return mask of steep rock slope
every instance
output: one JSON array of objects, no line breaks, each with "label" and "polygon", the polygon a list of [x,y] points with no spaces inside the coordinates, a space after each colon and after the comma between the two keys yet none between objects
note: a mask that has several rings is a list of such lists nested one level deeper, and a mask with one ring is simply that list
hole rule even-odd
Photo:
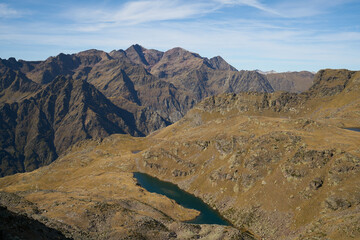
[{"label": "steep rock slope", "polygon": [[[150,116],[159,120],[156,125],[151,124],[151,120],[143,119],[145,124],[147,124],[146,128],[141,130],[146,134],[158,129],[158,126],[165,126],[182,116],[182,110],[177,98],[177,89],[170,83],[158,79],[153,76],[142,66],[134,63],[126,57],[124,52],[118,51],[109,54],[114,57],[111,60],[100,62],[94,66],[85,74],[76,75],[82,79],[86,80],[95,86],[107,97],[116,104],[130,111],[136,116],[143,113],[147,116]],[[129,102],[134,103],[132,107],[128,106]]]},{"label": "steep rock slope", "polygon": [[[137,109],[132,108],[134,115],[138,115],[141,111],[153,116],[157,114],[164,120],[161,125],[165,125],[169,122],[174,122],[180,119],[195,104],[205,97],[226,92],[237,92],[249,91],[270,92],[274,91],[267,79],[253,71],[238,71],[219,56],[209,59],[181,48],[175,48],[165,52],[144,48],[139,45],[133,45],[124,51],[120,50],[108,53],[97,50],[90,50],[71,55],[61,54],[55,57],[51,57],[42,62],[31,63],[31,67],[22,68],[27,77],[37,83],[44,84],[51,82],[58,75],[67,75],[90,82],[115,103],[124,103],[123,98],[138,105]],[[150,124],[147,128],[153,131],[158,129]]]},{"label": "steep rock slope", "polygon": [[19,101],[23,99],[40,90],[41,86],[32,81],[25,76],[18,68],[18,66],[12,66],[18,63],[14,60],[10,59],[9,61],[0,59],[0,103],[8,102],[9,103]]},{"label": "steep rock slope", "polygon": [[[111,52],[110,55],[114,58],[121,60],[122,63],[127,62],[132,67],[125,67],[117,64],[120,68],[124,70],[129,78],[133,82],[138,98],[137,104],[143,106],[153,109],[168,121],[173,122],[178,120],[190,109],[198,102],[205,97],[225,92],[233,92],[252,91],[269,92],[273,91],[271,86],[265,78],[255,72],[243,71],[239,72],[219,56],[211,59],[204,58],[196,54],[181,48],[174,48],[164,53],[159,51],[146,49],[138,45],[133,45],[125,51],[120,50]],[[104,85],[107,81],[103,79],[114,79],[105,76],[102,80]],[[145,71],[133,63],[139,64],[147,70]],[[89,81],[93,78],[89,74]],[[118,73],[119,69],[113,72]],[[106,95],[111,98],[113,95]],[[149,79],[144,81],[141,79]]]},{"label": "steep rock slope", "polygon": [[232,92],[236,93],[245,91],[268,92],[274,91],[266,79],[255,71],[241,71],[239,72],[233,67],[227,63],[220,57],[215,57],[209,60],[198,55],[181,48],[175,48],[166,52],[158,63],[151,68],[151,73],[156,76],[166,79],[171,82],[176,86],[183,89],[191,90],[197,101],[203,98],[211,95],[215,95],[226,92]]},{"label": "steep rock slope", "polygon": [[148,69],[149,69],[153,66],[158,62],[159,62],[162,57],[164,53],[160,51],[152,49],[147,49],[137,44],[130,46],[126,51],[125,50],[126,55],[132,62],[143,65],[144,66]]},{"label": "steep rock slope", "polygon": [[79,81],[63,77],[59,77],[53,81],[42,90],[32,97],[20,102],[2,105],[0,110],[1,114],[0,125],[1,123],[1,166],[0,175],[2,176],[18,172],[29,171],[48,164],[54,160],[69,147],[76,142],[89,138],[100,139],[114,133],[128,133],[137,136],[142,136],[141,132],[137,130],[134,118],[132,114],[116,106],[103,96],[96,88],[84,81]]},{"label": "steep rock slope", "polygon": [[215,57],[210,59],[204,58],[197,54],[193,53],[181,48],[174,48],[164,53],[163,57],[151,69],[151,74],[172,83],[178,89],[182,92],[178,101],[184,106],[184,113],[193,107],[197,103],[206,97],[228,92],[236,93],[245,92],[272,92],[273,89],[265,77],[254,71],[238,71],[233,67],[227,63],[220,57]]},{"label": "steep rock slope", "polygon": [[73,75],[77,68],[83,70],[93,66],[100,61],[105,61],[111,57],[105,52],[92,49],[87,51],[81,52],[77,54],[72,54],[70,55],[62,53],[55,57],[50,57],[44,61],[36,64],[32,70],[25,72],[28,77],[29,78],[38,83],[45,84],[50,82],[54,79],[59,75]]}]

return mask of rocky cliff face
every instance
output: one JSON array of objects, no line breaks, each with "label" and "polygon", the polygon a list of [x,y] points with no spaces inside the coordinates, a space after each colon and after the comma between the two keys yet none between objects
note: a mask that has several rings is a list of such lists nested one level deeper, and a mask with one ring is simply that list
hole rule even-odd
[{"label": "rocky cliff face", "polygon": [[0,175],[2,176],[25,171],[30,171],[50,163],[73,144],[81,140],[90,138],[101,139],[115,133],[127,133],[136,136],[144,136],[136,127],[134,116],[130,113],[116,106],[112,103],[94,87],[86,82],[62,77],[58,77],[43,89],[31,97],[22,101],[9,104],[4,104],[0,109],[1,116],[0,120],[1,128],[1,144],[0,148],[1,156]]},{"label": "rocky cliff face", "polygon": [[164,54],[163,52],[157,50],[151,49],[147,49],[137,44],[135,44],[128,48],[125,52],[127,57],[133,62],[144,66],[148,69],[149,69],[153,66],[160,61]]},{"label": "rocky cliff face", "polygon": [[27,78],[25,74],[19,70],[18,63],[15,59],[5,60],[0,60],[0,103],[8,102],[8,103],[20,101],[41,89],[41,86]]}]

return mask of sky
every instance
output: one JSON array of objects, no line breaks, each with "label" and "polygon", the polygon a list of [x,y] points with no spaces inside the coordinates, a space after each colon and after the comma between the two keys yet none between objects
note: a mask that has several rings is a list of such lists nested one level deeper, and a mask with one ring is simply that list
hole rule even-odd
[{"label": "sky", "polygon": [[146,48],[165,51],[175,47],[180,47],[209,58],[220,55],[229,63],[238,69],[267,71],[274,70],[279,72],[308,70],[315,71],[326,68],[343,68],[360,71],[360,0],[151,0],[125,1],[103,0],[79,0],[75,1],[65,0],[0,0],[0,58],[6,59],[10,57],[27,60],[44,60],[50,56],[55,56],[61,53],[71,54],[90,49],[97,49],[109,52],[115,49],[125,49],[134,44],[139,44]]}]

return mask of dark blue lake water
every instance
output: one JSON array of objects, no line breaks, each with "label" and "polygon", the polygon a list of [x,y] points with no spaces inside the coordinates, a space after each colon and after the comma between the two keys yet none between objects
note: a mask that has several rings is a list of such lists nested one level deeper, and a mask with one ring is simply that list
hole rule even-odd
[{"label": "dark blue lake water", "polygon": [[344,129],[355,131],[360,132],[360,128],[346,128]]},{"label": "dark blue lake water", "polygon": [[179,204],[186,208],[196,209],[196,210],[200,211],[200,215],[193,220],[187,221],[188,223],[203,224],[211,224],[226,225],[230,226],[231,224],[226,220],[216,211],[206,204],[199,198],[191,194],[186,192],[181,189],[176,185],[169,182],[162,181],[145,173],[135,172],[134,177],[140,185],[148,191],[164,195],[169,198],[173,199]]}]

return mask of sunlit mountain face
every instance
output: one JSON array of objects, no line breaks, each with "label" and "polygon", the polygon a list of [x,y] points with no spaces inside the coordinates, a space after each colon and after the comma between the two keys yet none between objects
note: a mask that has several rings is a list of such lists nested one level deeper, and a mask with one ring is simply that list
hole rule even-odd
[{"label": "sunlit mountain face", "polygon": [[167,0],[47,1],[1,0],[0,8],[0,239],[221,239],[225,240],[290,239],[360,239],[360,174],[360,70],[360,32],[359,23],[360,2],[353,0],[316,1],[274,0]]}]

